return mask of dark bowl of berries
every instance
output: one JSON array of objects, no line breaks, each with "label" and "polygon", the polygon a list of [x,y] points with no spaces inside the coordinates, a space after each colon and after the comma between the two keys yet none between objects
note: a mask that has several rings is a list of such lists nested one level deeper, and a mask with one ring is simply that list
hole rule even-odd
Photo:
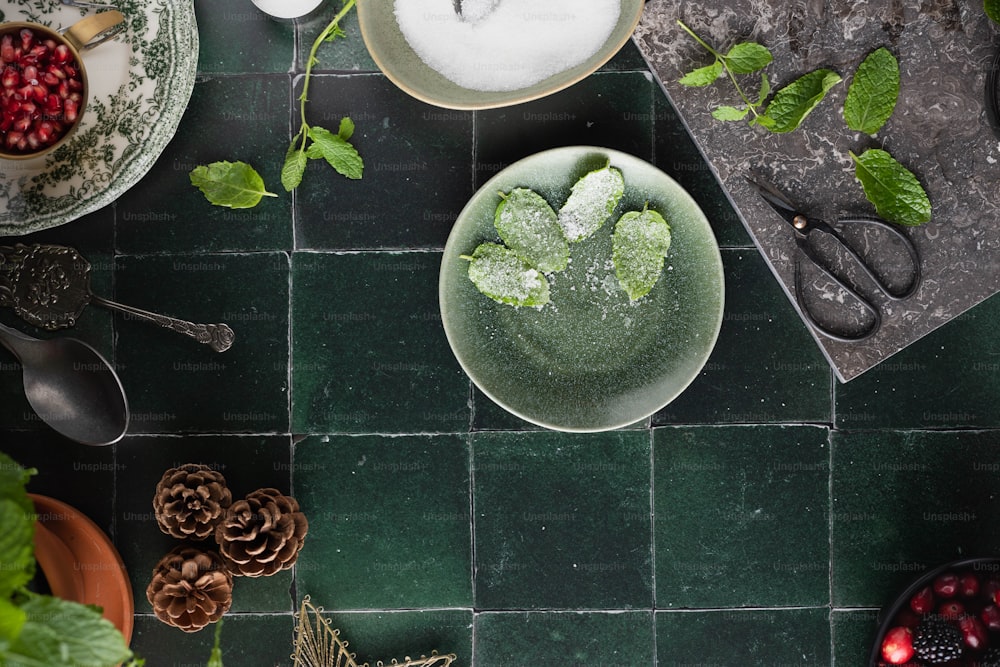
[{"label": "dark bowl of berries", "polygon": [[911,667],[1000,667],[1000,558],[975,558],[951,562],[927,572],[914,582],[889,606],[881,612],[879,629],[868,663],[869,667],[888,667],[896,664]]},{"label": "dark bowl of berries", "polygon": [[120,12],[114,11],[92,15],[78,22],[62,34],[44,25],[28,22],[13,22],[0,24],[0,158],[20,160],[40,157],[54,150],[67,141],[79,125],[87,102],[88,87],[86,70],[79,51],[99,42],[94,39],[113,30],[122,24],[124,17]]}]

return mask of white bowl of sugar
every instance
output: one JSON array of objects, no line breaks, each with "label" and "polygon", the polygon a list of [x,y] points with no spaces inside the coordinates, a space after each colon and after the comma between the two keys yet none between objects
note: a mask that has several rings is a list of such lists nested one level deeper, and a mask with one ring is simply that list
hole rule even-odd
[{"label": "white bowl of sugar", "polygon": [[367,0],[357,4],[363,38],[374,61],[391,81],[411,96],[437,106],[454,109],[480,109],[502,107],[544,97],[580,81],[611,59],[632,35],[642,13],[644,0],[430,0]]}]

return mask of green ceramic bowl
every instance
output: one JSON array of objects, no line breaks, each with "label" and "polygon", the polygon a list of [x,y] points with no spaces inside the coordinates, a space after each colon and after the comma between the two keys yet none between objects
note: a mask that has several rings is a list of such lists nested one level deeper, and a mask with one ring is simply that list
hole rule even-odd
[{"label": "green ceramic bowl", "polygon": [[588,76],[613,57],[631,36],[641,16],[645,0],[621,0],[621,9],[618,22],[603,45],[590,59],[579,65],[531,86],[512,91],[486,92],[465,88],[452,82],[424,63],[409,45],[400,30],[394,11],[395,0],[360,0],[357,5],[358,15],[362,35],[370,55],[383,73],[402,90],[416,98],[433,105],[454,109],[483,109],[507,106],[543,97],[565,88]]},{"label": "green ceramic bowl", "polygon": [[[527,157],[499,172],[478,191],[461,212],[445,246],[438,290],[443,324],[450,346],[465,371],[485,394],[512,413],[534,424],[561,431],[602,431],[629,425],[655,413],[679,395],[700,372],[714,347],[723,318],[724,282],[720,253],[710,225],[693,199],[671,178],[647,162],[627,154],[603,148],[580,146],[553,149]],[[481,241],[499,241],[493,221],[500,194],[516,187],[532,187],[558,211],[578,177],[609,162],[623,172],[626,190],[618,210],[593,237],[571,245],[571,267],[551,276],[551,302],[540,308],[517,308],[495,302],[480,293],[468,278],[468,262],[459,256],[470,255]],[[615,222],[624,211],[641,210],[646,203],[665,217],[672,228],[672,242],[662,276],[648,295],[632,303],[617,283],[611,258],[611,236]]]}]

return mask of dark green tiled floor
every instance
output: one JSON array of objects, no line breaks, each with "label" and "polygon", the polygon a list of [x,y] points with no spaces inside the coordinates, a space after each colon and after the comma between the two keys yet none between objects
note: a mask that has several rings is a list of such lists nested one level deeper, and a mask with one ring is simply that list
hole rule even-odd
[{"label": "dark green tiled floor", "polygon": [[[0,350],[0,440],[3,450],[40,470],[31,487],[80,507],[113,536],[130,570],[137,601],[136,649],[154,666],[204,663],[212,633],[185,635],[154,620],[143,594],[151,567],[174,543],[155,526],[150,501],[155,482],[167,467],[198,460],[222,470],[237,496],[266,485],[294,493],[312,523],[297,569],[266,580],[239,580],[223,638],[227,666],[290,665],[293,612],[308,593],[367,662],[454,651],[461,666],[537,665],[863,665],[881,606],[915,573],[949,559],[1000,552],[997,473],[1000,469],[1000,302],[990,300],[847,385],[839,385],[751,242],[693,143],[631,44],[595,76],[547,99],[489,112],[451,112],[407,98],[379,73],[362,45],[354,15],[346,19],[347,39],[322,46],[309,114],[311,121],[334,127],[345,114],[357,122],[355,140],[369,167],[362,181],[349,182],[316,163],[294,196],[281,191],[277,173],[294,126],[304,51],[323,25],[278,24],[228,0],[198,0],[200,76],[181,128],[148,176],[112,206],[70,224],[17,240],[76,245],[94,264],[94,290],[125,303],[202,322],[228,321],[238,332],[235,347],[220,355],[169,331],[91,306],[73,332],[114,359],[135,410],[130,436],[113,448],[87,449],[62,441],[35,418],[21,394],[19,366]],[[452,220],[476,187],[512,161],[546,148],[583,142],[620,149],[652,161],[683,184],[702,205],[721,244],[727,283],[723,329],[709,364],[682,396],[650,418],[614,433],[577,435],[546,432],[504,412],[471,385],[448,348],[437,305],[437,271]],[[278,196],[244,213],[212,207],[187,182],[191,167],[219,159],[241,159],[255,165]],[[6,311],[0,322],[22,326]]]}]

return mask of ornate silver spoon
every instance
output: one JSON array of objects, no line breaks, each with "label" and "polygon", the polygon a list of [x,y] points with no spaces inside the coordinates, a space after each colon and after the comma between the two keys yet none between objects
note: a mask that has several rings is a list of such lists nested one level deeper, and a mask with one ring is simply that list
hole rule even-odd
[{"label": "ornate silver spoon", "polygon": [[73,326],[84,309],[89,303],[120,311],[186,335],[219,352],[229,349],[235,338],[233,330],[226,324],[198,324],[154,313],[108,300],[93,294],[90,290],[90,264],[75,249],[65,246],[43,244],[27,245],[19,244],[12,247],[0,247],[0,306],[11,306],[17,315],[30,324],[46,330],[55,330]]}]

